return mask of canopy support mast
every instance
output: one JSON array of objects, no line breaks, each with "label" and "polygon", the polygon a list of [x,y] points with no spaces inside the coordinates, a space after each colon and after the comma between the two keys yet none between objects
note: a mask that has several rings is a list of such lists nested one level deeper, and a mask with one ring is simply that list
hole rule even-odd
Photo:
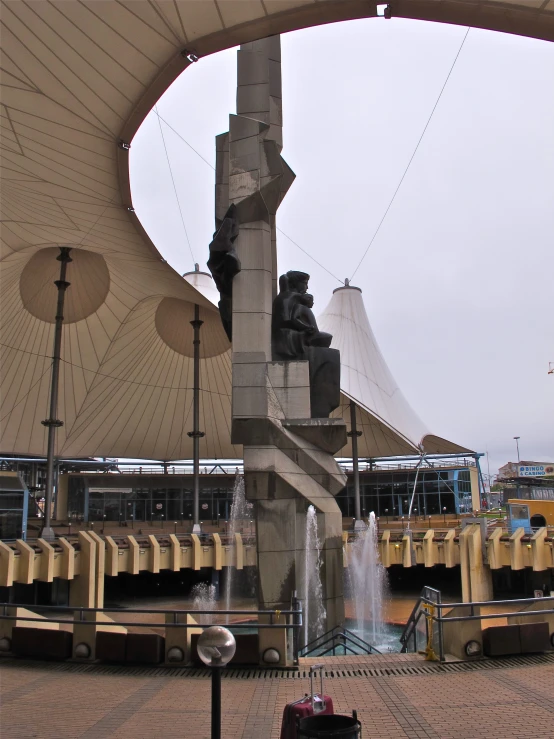
[{"label": "canopy support mast", "polygon": [[362,432],[357,430],[356,405],[354,401],[350,401],[350,413],[351,429],[347,435],[351,438],[354,491],[355,513],[354,530],[366,530],[366,525],[362,519],[361,512],[360,487],[358,457],[358,437],[362,435]]},{"label": "canopy support mast", "polygon": [[194,319],[190,322],[194,330],[194,337],[193,342],[194,350],[193,359],[194,363],[193,380],[193,431],[187,434],[193,439],[193,475],[194,479],[193,498],[193,527],[192,532],[196,534],[201,533],[199,517],[199,490],[200,440],[205,434],[199,430],[199,405],[200,383],[200,328],[204,322],[200,318],[200,310],[198,305],[194,305]]},{"label": "canopy support mast", "polygon": [[52,362],[49,417],[41,423],[48,428],[46,490],[45,496],[43,525],[40,537],[49,540],[55,539],[55,534],[51,524],[51,515],[54,487],[54,463],[56,432],[57,428],[62,426],[63,422],[57,419],[58,404],[59,374],[65,293],[70,284],[66,279],[67,264],[72,261],[69,255],[72,248],[66,247],[60,247],[60,254],[56,259],[61,262],[59,279],[54,281],[58,290],[57,305],[55,320],[54,342]]}]

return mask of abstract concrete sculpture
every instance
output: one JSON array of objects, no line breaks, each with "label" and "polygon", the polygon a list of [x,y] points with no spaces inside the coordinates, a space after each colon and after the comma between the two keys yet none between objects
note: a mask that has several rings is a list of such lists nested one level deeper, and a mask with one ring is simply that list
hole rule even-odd
[{"label": "abstract concrete sculpture", "polygon": [[[327,419],[328,411],[315,410],[322,418],[315,419],[310,396],[310,360],[312,352],[331,352],[338,369],[338,351],[328,348],[331,337],[318,331],[307,290],[308,275],[290,272],[277,297],[277,272],[275,215],[295,176],[281,156],[282,128],[280,40],[278,36],[241,45],[238,55],[237,115],[230,115],[229,132],[216,138],[216,228],[220,230],[232,205],[238,224],[238,236],[232,242],[241,267],[232,280],[232,350],[233,354],[232,443],[244,445],[246,496],[256,503],[260,608],[267,609],[288,609],[295,589],[302,596],[304,569],[306,511],[310,504],[316,508],[321,542],[323,595],[328,629],[343,621],[342,574],[342,518],[334,496],[344,487],[345,477],[332,456],[346,443],[346,425],[342,419]],[[282,319],[275,330],[293,326],[298,335],[286,338],[299,351],[272,351],[272,319],[274,302]],[[210,267],[218,244],[217,235],[211,247]],[[336,380],[336,407],[339,403],[338,373]],[[284,348],[286,335],[280,335],[279,348]],[[260,644],[261,650],[274,645]]]},{"label": "abstract concrete sculpture", "polygon": [[333,338],[331,334],[319,331],[313,311],[313,297],[307,293],[309,275],[303,272],[289,271],[279,279],[280,291],[273,303],[272,326],[272,351],[274,360],[309,360],[309,370],[311,410],[311,418],[328,418],[330,413],[340,405],[340,354],[338,350],[329,348]]}]

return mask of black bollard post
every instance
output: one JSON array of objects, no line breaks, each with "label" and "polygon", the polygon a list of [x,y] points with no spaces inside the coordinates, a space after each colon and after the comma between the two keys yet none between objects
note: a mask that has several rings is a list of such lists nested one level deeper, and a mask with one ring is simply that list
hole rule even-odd
[{"label": "black bollard post", "polygon": [[212,679],[211,702],[212,715],[211,720],[211,739],[221,739],[221,667],[212,667]]}]

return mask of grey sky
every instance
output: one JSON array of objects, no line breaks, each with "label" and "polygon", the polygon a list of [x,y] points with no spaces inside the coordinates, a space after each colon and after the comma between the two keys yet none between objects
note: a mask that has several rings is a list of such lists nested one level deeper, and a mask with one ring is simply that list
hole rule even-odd
[{"label": "grey sky", "polygon": [[[472,29],[404,182],[354,281],[363,291],[367,311],[384,356],[401,389],[432,432],[490,454],[491,474],[503,463],[516,458],[513,437],[519,434],[522,459],[554,461],[554,375],[547,375],[549,361],[554,363],[554,46],[545,42]],[[394,193],[465,35],[465,28],[413,21],[375,19],[327,26],[283,35],[284,157],[298,176],[279,210],[278,226],[340,279],[351,277]],[[228,129],[228,114],[235,111],[236,53],[232,50],[201,60],[180,77],[158,103],[158,112],[210,162],[215,162],[214,136]],[[193,260],[185,238],[156,115],[150,114],[133,142],[131,165],[133,199],[137,214],[159,250],[180,273],[193,268]],[[162,122],[163,131],[194,259],[204,267],[213,230],[213,171]],[[320,313],[338,283],[279,233],[279,269],[304,269],[312,275],[310,286]]]}]

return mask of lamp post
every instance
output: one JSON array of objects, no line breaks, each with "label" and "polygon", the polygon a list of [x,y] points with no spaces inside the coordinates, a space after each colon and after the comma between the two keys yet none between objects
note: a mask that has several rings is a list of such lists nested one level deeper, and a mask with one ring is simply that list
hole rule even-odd
[{"label": "lamp post", "polygon": [[221,670],[234,656],[236,648],[236,642],[232,633],[223,626],[212,626],[205,630],[200,636],[197,643],[197,651],[200,658],[207,666],[211,667],[212,675],[211,698],[211,739],[221,739]]},{"label": "lamp post", "polygon": [[443,514],[444,526],[446,523],[446,511],[447,509],[445,505],[443,508]]},{"label": "lamp post", "polygon": [[[515,436],[513,437],[516,443],[518,465],[520,464],[520,460],[519,443],[520,436]],[[519,469],[518,472],[519,474]]]},{"label": "lamp post", "polygon": [[389,522],[388,516],[389,510],[387,507],[384,512],[385,512],[386,516],[386,521],[388,525]]}]

